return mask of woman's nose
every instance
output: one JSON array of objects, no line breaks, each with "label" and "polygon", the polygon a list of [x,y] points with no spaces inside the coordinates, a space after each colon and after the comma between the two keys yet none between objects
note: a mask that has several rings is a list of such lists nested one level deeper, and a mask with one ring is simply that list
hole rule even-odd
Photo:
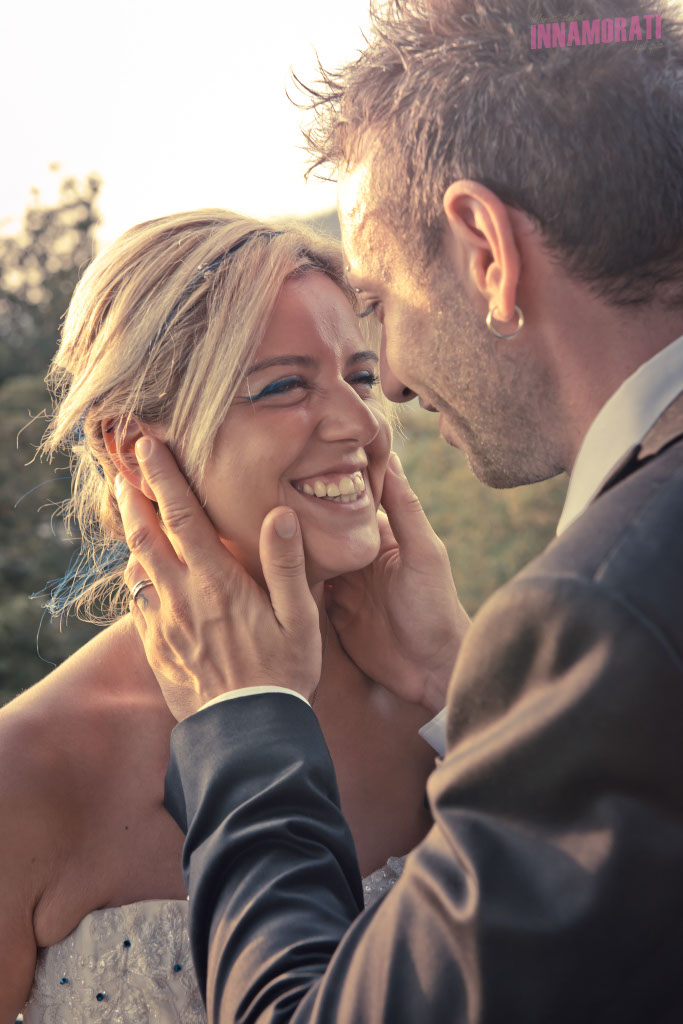
[{"label": "woman's nose", "polygon": [[416,393],[404,385],[393,372],[390,367],[386,354],[386,346],[385,333],[383,329],[380,357],[380,372],[381,386],[384,393],[389,400],[396,403],[404,403],[410,401],[416,397]]},{"label": "woman's nose", "polygon": [[349,440],[361,447],[370,444],[379,431],[380,423],[366,397],[362,396],[355,385],[341,380],[333,391],[329,393],[319,427],[319,433],[324,440]]}]

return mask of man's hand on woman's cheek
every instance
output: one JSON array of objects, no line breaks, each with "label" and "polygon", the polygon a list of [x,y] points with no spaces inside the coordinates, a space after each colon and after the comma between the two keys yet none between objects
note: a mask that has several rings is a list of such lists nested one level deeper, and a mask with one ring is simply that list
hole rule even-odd
[{"label": "man's hand on woman's cheek", "polygon": [[222,693],[257,685],[280,685],[310,697],[321,675],[321,643],[318,612],[306,579],[301,533],[296,515],[285,507],[273,509],[265,518],[260,536],[260,557],[269,594],[260,587],[226,549],[165,445],[146,436],[137,443],[136,452],[143,475],[158,504],[159,516],[150,500],[122,477],[117,478],[118,500],[131,557],[124,579],[134,594],[130,609],[150,663],[170,710],[179,722]]},{"label": "man's hand on woman's cheek", "polygon": [[446,549],[433,530],[417,498],[404,475],[398,455],[392,453],[385,479],[382,502],[385,512],[378,513],[381,542],[379,554],[365,569],[338,577],[329,583],[326,590],[328,613],[346,651],[366,674],[403,699],[422,705],[433,714],[445,707],[447,690],[461,643],[469,626],[469,619],[458,598]]}]

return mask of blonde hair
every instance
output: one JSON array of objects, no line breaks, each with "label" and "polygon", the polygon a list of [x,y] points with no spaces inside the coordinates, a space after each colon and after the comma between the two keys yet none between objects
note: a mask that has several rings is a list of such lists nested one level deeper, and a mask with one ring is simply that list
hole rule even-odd
[{"label": "blonde hair", "polygon": [[[46,605],[53,617],[74,612],[83,620],[105,624],[127,611],[129,595],[122,578],[128,553],[113,485],[117,470],[103,438],[102,420],[113,420],[121,437],[134,417],[148,425],[165,425],[170,446],[194,489],[198,491],[220,426],[245,371],[261,341],[283,284],[289,278],[313,271],[323,272],[342,290],[357,311],[357,296],[345,281],[340,243],[300,225],[270,225],[223,210],[209,209],[157,218],[130,229],[91,263],[76,288],[65,319],[61,342],[46,379],[55,401],[53,415],[40,449],[49,458],[65,450],[71,458],[72,496],[60,507],[68,527],[77,525],[82,548]],[[360,320],[366,344],[377,348],[377,329]]]}]

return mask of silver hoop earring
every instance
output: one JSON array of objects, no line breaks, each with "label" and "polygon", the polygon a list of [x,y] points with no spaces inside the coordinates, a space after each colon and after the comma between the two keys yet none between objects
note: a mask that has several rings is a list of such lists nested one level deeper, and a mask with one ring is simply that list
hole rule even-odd
[{"label": "silver hoop earring", "polygon": [[499,338],[506,339],[515,337],[517,335],[524,325],[524,315],[520,307],[515,304],[515,312],[518,318],[518,324],[516,328],[513,332],[506,334],[501,333],[492,326],[492,321],[495,307],[490,307],[486,319],[486,325],[490,332]]}]

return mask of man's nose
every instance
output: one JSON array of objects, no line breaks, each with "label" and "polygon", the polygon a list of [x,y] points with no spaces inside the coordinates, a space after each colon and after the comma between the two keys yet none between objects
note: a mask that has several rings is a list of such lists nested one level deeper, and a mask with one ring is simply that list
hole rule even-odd
[{"label": "man's nose", "polygon": [[383,333],[380,356],[380,377],[382,390],[387,398],[394,403],[404,403],[410,401],[416,397],[416,393],[402,383],[390,368],[386,355],[386,345]]}]

